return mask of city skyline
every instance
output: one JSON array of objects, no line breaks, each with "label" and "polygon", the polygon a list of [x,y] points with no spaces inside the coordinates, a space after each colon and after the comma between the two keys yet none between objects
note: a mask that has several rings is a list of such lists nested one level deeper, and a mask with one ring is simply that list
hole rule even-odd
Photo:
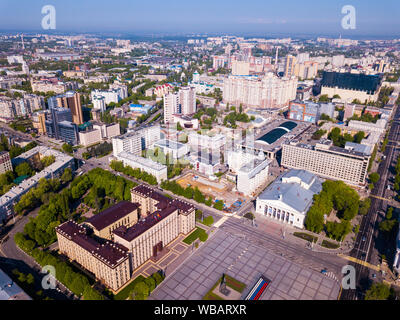
[{"label": "city skyline", "polygon": [[[341,35],[345,37],[381,36],[390,37],[400,36],[400,22],[396,18],[400,12],[400,4],[393,0],[386,0],[382,2],[363,1],[357,0],[350,3],[342,1],[336,1],[327,3],[319,1],[308,1],[298,2],[291,0],[283,2],[254,0],[244,3],[233,3],[223,0],[216,3],[206,0],[201,3],[189,3],[179,0],[164,2],[157,0],[150,4],[136,1],[116,0],[111,5],[105,1],[96,1],[88,0],[83,2],[71,1],[67,4],[60,1],[54,1],[50,3],[41,0],[33,2],[25,0],[15,2],[7,0],[0,3],[0,31],[73,32],[124,32],[141,34],[146,33],[177,33],[181,34],[196,33],[232,33],[258,35],[280,34],[327,35]],[[57,26],[55,30],[41,30],[41,21],[44,16],[41,12],[42,7],[49,4],[53,5],[56,9]],[[340,22],[344,16],[341,11],[344,5],[352,5],[356,10],[356,29],[343,29]]]}]

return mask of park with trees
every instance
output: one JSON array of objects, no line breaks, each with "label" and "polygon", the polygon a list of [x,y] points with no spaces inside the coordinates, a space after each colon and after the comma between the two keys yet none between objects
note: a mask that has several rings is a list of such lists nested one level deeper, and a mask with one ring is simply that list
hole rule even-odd
[{"label": "park with trees", "polygon": [[[337,241],[342,241],[348,233],[352,231],[351,220],[360,212],[360,205],[363,209],[361,210],[368,212],[370,201],[360,201],[360,198],[356,191],[341,181],[332,181],[328,180],[323,183],[322,193],[314,195],[314,202],[307,214],[305,222],[305,226],[307,230],[317,233],[326,232],[327,236]],[[340,222],[334,221],[325,221],[325,218],[330,216],[334,211]]]},{"label": "park with trees", "polygon": [[[15,243],[23,250],[30,255],[41,265],[54,265],[56,269],[57,279],[66,286],[79,297],[90,300],[103,299],[102,295],[92,288],[92,284],[86,275],[75,271],[69,264],[58,257],[56,253],[42,250],[56,241],[55,227],[70,219],[82,221],[80,214],[74,211],[81,202],[91,205],[101,203],[107,198],[114,202],[131,199],[130,190],[134,187],[134,183],[100,168],[94,169],[84,175],[76,177],[72,181],[72,172],[68,167],[60,178],[45,180],[40,180],[36,188],[32,188],[15,206],[15,211],[21,215],[41,206],[35,218],[30,218],[23,231],[15,235]],[[102,208],[110,204],[105,202]]]}]

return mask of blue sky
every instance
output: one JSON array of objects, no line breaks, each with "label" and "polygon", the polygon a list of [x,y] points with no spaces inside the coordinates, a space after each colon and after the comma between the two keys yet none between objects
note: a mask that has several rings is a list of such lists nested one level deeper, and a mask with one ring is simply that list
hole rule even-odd
[{"label": "blue sky", "polygon": [[[42,18],[41,9],[44,5],[51,4],[56,7],[57,31],[69,31],[90,32],[94,31],[109,32],[129,32],[134,33],[151,32],[188,33],[193,32],[259,34],[279,33],[284,34],[296,33],[313,34],[342,34],[342,36],[382,35],[391,36],[400,36],[400,0],[345,0],[210,0],[154,0],[148,1],[142,0],[0,0],[0,30],[41,30],[41,22]],[[357,26],[356,30],[345,30],[341,28],[341,7],[351,4],[356,8]]]}]

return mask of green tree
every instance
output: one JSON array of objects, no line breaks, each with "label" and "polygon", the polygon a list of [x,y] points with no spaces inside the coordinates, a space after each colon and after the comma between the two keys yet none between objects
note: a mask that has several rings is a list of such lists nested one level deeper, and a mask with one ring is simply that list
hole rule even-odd
[{"label": "green tree", "polygon": [[371,199],[369,198],[364,199],[366,200],[360,201],[359,210],[359,214],[362,215],[366,215],[368,213],[371,203]]},{"label": "green tree", "polygon": [[149,277],[144,280],[144,281],[148,287],[150,293],[154,290],[156,286],[156,282],[154,278],[153,277]]},{"label": "green tree", "polygon": [[148,285],[145,282],[141,281],[135,285],[133,291],[135,295],[135,300],[137,296],[140,300],[146,300],[150,292]]},{"label": "green tree", "polygon": [[376,172],[374,172],[370,174],[369,177],[369,178],[372,184],[373,182],[374,186],[379,180],[380,179],[380,175]]},{"label": "green tree", "polygon": [[330,100],[327,94],[323,94],[325,95],[321,95],[319,99],[319,102],[329,102]]},{"label": "green tree", "polygon": [[157,272],[153,274],[152,277],[155,281],[157,287],[163,280],[163,278],[159,272]]},{"label": "green tree", "polygon": [[70,144],[66,143],[65,142],[62,146],[62,150],[67,153],[71,153],[73,152],[73,148]]},{"label": "green tree", "polygon": [[66,168],[63,173],[61,177],[61,181],[64,183],[68,183],[68,182],[72,181],[73,176],[72,174],[72,170],[70,168]]},{"label": "green tree", "polygon": [[27,162],[22,162],[22,163],[17,166],[16,165],[15,171],[18,177],[19,176],[23,176],[28,175],[26,176],[31,176],[33,172],[33,170],[29,163]]},{"label": "green tree", "polygon": [[391,291],[390,287],[383,283],[373,283],[371,287],[367,290],[365,296],[365,300],[387,300],[389,299],[391,295]]}]

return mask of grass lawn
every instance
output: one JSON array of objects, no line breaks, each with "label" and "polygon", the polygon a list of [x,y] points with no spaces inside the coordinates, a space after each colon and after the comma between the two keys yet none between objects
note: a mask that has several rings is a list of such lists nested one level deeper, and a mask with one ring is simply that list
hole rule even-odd
[{"label": "grass lawn", "polygon": [[204,229],[197,227],[192,233],[183,240],[183,242],[189,245],[193,243],[193,242],[199,238],[200,234],[205,233],[206,235],[206,231]]},{"label": "grass lawn", "polygon": [[293,235],[300,238],[311,242],[311,241],[315,243],[315,241],[316,243],[318,238],[307,233],[295,232],[294,231]]},{"label": "grass lawn", "polygon": [[201,223],[207,226],[211,226],[214,222],[214,220],[212,216],[209,216],[205,218],[201,221],[202,220],[197,220]]},{"label": "grass lawn", "polygon": [[114,296],[114,300],[126,300],[133,289],[137,283],[138,283],[145,280],[145,278],[141,275],[140,275],[137,277],[127,286],[116,295]]},{"label": "grass lawn", "polygon": [[[242,293],[246,287],[247,286],[243,283],[225,274],[226,286],[240,293]],[[213,293],[214,289],[219,285],[222,279],[222,275],[218,280],[213,286],[206,294],[203,298],[203,300],[224,300],[223,298]]]},{"label": "grass lawn", "polygon": [[326,240],[323,240],[321,244],[321,246],[322,246],[329,249],[336,249],[340,247],[341,246],[337,244]]}]

